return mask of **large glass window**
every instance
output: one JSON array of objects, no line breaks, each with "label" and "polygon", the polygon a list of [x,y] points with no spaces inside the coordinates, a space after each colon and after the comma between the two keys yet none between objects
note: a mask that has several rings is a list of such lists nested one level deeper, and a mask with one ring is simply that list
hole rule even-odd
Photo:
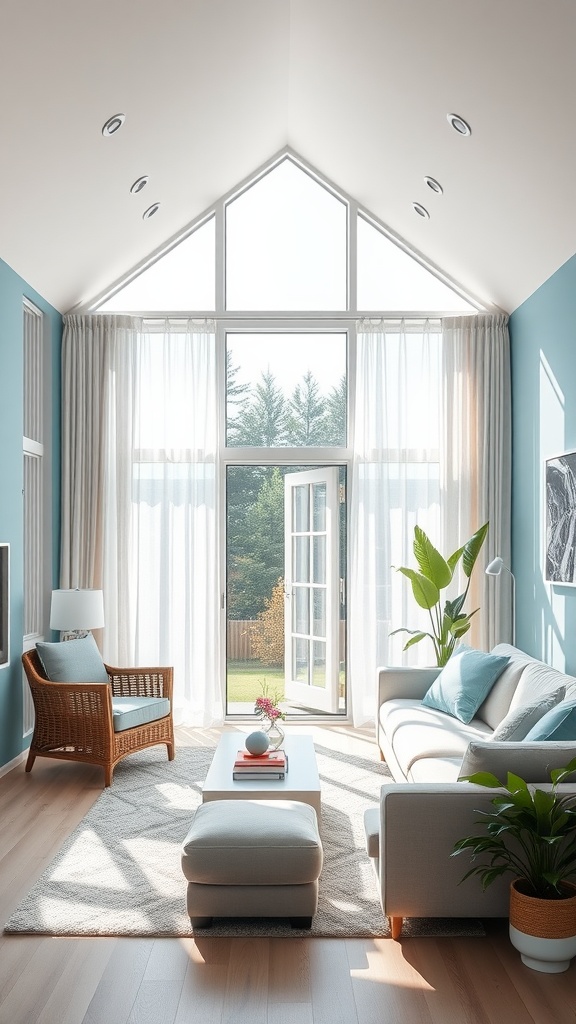
[{"label": "large glass window", "polygon": [[287,158],[226,206],[226,308],[230,310],[345,310],[347,306],[346,268],[347,206]]},{"label": "large glass window", "polygon": [[266,447],[346,447],[346,333],[229,333],[227,337],[226,359],[227,371],[226,406],[227,415],[226,442],[229,447],[247,446]]}]

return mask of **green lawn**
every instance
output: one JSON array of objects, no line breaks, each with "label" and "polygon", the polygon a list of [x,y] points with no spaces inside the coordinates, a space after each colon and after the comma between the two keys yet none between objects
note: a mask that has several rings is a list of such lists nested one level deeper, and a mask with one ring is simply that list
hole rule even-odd
[{"label": "green lawn", "polygon": [[244,661],[234,662],[228,662],[227,682],[229,702],[245,702],[254,703],[257,697],[261,695],[263,690],[263,683],[267,684],[270,696],[276,693],[280,701],[284,696],[284,670],[280,667],[263,666],[259,661],[248,662]]}]

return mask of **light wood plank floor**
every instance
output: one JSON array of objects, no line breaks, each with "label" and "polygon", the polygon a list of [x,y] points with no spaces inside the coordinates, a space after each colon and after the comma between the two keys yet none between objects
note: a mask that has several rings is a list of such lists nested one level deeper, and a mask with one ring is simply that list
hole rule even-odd
[{"label": "light wood plank floor", "polygon": [[[525,968],[508,940],[506,922],[487,922],[486,938],[378,940],[368,939],[163,939],[63,938],[0,935],[0,1024],[237,1024],[481,1024],[567,1024],[576,1022],[576,962],[564,975],[544,975]],[[102,790],[102,772],[87,766],[39,759],[28,776],[21,765],[0,780],[0,924],[1,926]],[[372,757],[378,756],[370,733],[349,728],[309,726],[307,730],[323,745]],[[218,731],[179,729],[179,745],[216,744]]]}]

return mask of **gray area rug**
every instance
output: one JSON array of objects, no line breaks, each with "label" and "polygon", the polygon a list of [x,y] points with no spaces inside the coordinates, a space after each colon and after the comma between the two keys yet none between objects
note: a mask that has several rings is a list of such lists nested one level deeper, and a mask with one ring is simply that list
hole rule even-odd
[{"label": "gray area rug", "polygon": [[[115,768],[113,787],[104,791],[64,844],[60,852],[10,918],[4,931],[59,935],[185,936],[192,934],[185,901],[186,883],[180,867],[180,849],[201,796],[202,786],[214,752],[208,747],[179,747],[174,762],[167,762],[164,748],[157,747],[130,756]],[[319,904],[311,932],[293,930],[287,921],[271,919],[218,920],[206,934],[217,936],[265,936],[384,937],[390,933],[381,911],[374,872],[364,849],[363,811],[377,803],[381,784],[390,777],[386,765],[360,757],[344,755],[316,745],[322,788],[324,865],[320,881]],[[404,936],[479,935],[485,934],[479,921],[444,919],[411,919],[405,922]]]}]

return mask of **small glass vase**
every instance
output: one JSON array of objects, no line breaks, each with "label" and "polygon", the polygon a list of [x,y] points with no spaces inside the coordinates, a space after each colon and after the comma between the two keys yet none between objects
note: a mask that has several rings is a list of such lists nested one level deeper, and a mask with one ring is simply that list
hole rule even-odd
[{"label": "small glass vase", "polygon": [[285,734],[280,725],[278,719],[274,720],[268,720],[266,724],[263,725],[263,730],[267,735],[269,743],[269,749],[276,750],[283,744],[285,738]]}]

